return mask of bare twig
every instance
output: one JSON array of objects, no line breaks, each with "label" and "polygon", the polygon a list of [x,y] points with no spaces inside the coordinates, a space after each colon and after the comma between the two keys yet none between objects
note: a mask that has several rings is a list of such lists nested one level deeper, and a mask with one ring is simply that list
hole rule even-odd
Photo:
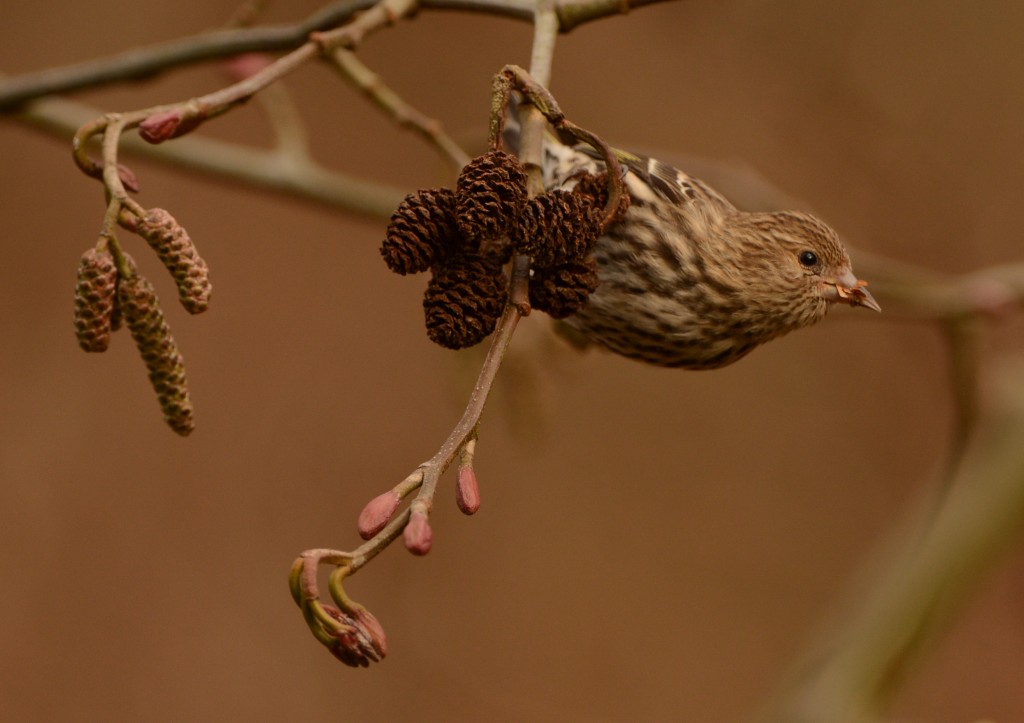
[{"label": "bare twig", "polygon": [[[147,47],[126,51],[113,56],[23,75],[0,82],[0,112],[11,112],[28,101],[48,95],[66,93],[116,82],[148,78],[174,68],[249,52],[275,52],[290,51],[306,43],[310,33],[334,28],[375,4],[372,0],[342,0],[329,4],[300,23],[277,26],[218,30]],[[566,32],[587,22],[665,0],[567,0],[554,5],[560,32]],[[469,11],[526,21],[534,19],[534,3],[529,0],[421,0],[420,6],[428,9]]]},{"label": "bare twig", "polygon": [[334,67],[348,80],[361,90],[377,105],[392,117],[399,125],[416,131],[430,143],[457,169],[463,167],[470,159],[467,153],[448,135],[444,132],[439,121],[428,117],[406,102],[394,91],[386,85],[380,77],[361,62],[353,51],[339,47],[330,52],[330,56],[334,63]]},{"label": "bare twig", "polygon": [[[480,421],[499,369],[520,319],[529,312],[527,289],[530,266],[529,257],[518,255],[512,261],[509,302],[497,324],[475,385],[460,419],[434,456],[422,464],[394,488],[371,501],[360,517],[360,531],[372,537],[352,553],[336,551],[306,551],[292,568],[292,593],[314,635],[336,655],[342,646],[338,641],[350,634],[349,627],[337,627],[337,616],[320,604],[316,580],[316,568],[323,563],[336,566],[331,580],[354,574],[402,534],[407,548],[417,554],[425,554],[432,546],[432,533],[428,520],[440,478],[458,455],[463,475],[473,474],[473,481],[461,482],[457,492],[462,510],[471,514],[479,500],[465,499],[464,490],[471,489],[470,497],[475,496],[476,487],[472,464]],[[549,74],[555,27],[552,23],[538,23],[535,42],[547,48],[533,55],[541,73]],[[503,73],[506,83],[495,85],[495,96],[502,96],[492,103],[492,115],[505,116],[509,91],[508,83],[516,79],[534,84],[525,73]],[[523,152],[533,168],[540,169],[540,133],[535,133],[538,142]],[[339,583],[331,588],[331,596],[342,611],[349,602]],[[544,191],[539,172],[529,176],[529,194],[535,195]],[[393,517],[401,501],[414,490],[418,492],[407,508]],[[545,119],[538,113],[532,121],[540,126]],[[492,145],[497,143],[498,135],[492,134]],[[501,125],[492,121],[492,130]]]},{"label": "bare twig", "polygon": [[[334,208],[377,218],[387,218],[404,196],[403,190],[326,168],[311,158],[296,156],[287,149],[265,150],[194,135],[178,138],[171,143],[156,145],[145,143],[134,133],[121,138],[121,150],[134,155],[148,158],[186,169],[204,172],[220,178],[284,193]],[[59,137],[68,138],[84,124],[97,119],[97,109],[72,101],[50,98],[33,102],[18,118]]]},{"label": "bare twig", "polygon": [[978,341],[981,320],[977,314],[949,317],[943,325],[948,343],[950,364],[950,383],[952,388],[955,413],[954,423],[943,480],[946,489],[954,481],[957,468],[971,440],[979,418],[979,346]]},{"label": "bare twig", "polygon": [[219,30],[120,53],[111,57],[82,62],[7,79],[0,83],[0,111],[12,111],[27,101],[48,95],[65,93],[115,82],[148,78],[173,68],[219,58],[224,58],[248,52],[276,52],[292,50],[306,43],[310,33],[339,25],[361,10],[373,5],[374,0],[343,0],[325,6],[301,22],[289,25]]}]

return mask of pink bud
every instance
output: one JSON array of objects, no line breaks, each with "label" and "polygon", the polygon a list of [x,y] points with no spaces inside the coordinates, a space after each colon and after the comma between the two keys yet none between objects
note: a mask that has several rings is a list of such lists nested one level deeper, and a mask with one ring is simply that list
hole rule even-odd
[{"label": "pink bud", "polygon": [[480,506],[480,495],[478,481],[472,466],[466,465],[458,468],[457,475],[456,500],[459,508],[465,515],[471,515],[478,511]]},{"label": "pink bud", "polygon": [[204,120],[199,116],[185,117],[180,109],[153,114],[139,124],[139,134],[142,139],[152,144],[158,144],[170,139],[186,134],[198,126]]},{"label": "pink bud", "polygon": [[134,233],[137,232],[138,226],[138,220],[136,216],[122,210],[118,217],[118,224],[122,227]]},{"label": "pink bud", "polygon": [[127,190],[133,193],[139,193],[140,187],[137,178],[133,172],[126,166],[122,164],[118,164],[118,174],[121,182]]},{"label": "pink bud", "polygon": [[360,514],[357,523],[358,532],[363,539],[368,539],[380,532],[394,514],[402,499],[396,491],[391,490],[372,499],[364,508]]},{"label": "pink bud", "polygon": [[404,530],[404,543],[408,550],[416,555],[425,555],[430,551],[432,544],[432,531],[426,513],[414,511]]},{"label": "pink bud", "polygon": [[263,53],[244,53],[232,57],[222,62],[222,67],[228,76],[239,82],[258,73],[270,65],[273,61],[272,57]]},{"label": "pink bud", "polygon": [[[334,641],[327,645],[329,651],[338,659],[347,665],[354,667],[366,667],[372,662],[379,662],[384,656],[386,649],[386,643],[383,638],[383,630],[375,618],[364,609],[359,612],[355,618],[331,605],[323,604],[324,611],[343,626],[342,630],[330,631]],[[368,628],[364,622],[371,619],[373,628]]]},{"label": "pink bud", "polygon": [[968,300],[982,313],[995,318],[1005,315],[1014,310],[1019,303],[1018,296],[1012,287],[1001,280],[986,278],[980,278],[970,282],[966,288]]}]

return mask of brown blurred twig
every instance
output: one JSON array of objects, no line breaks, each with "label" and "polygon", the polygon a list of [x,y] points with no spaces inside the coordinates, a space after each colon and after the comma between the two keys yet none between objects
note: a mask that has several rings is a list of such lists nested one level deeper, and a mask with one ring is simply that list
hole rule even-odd
[{"label": "brown blurred twig", "polygon": [[[131,155],[152,159],[188,170],[201,172],[230,181],[286,194],[333,208],[378,218],[387,218],[404,195],[402,189],[349,175],[323,166],[311,157],[298,155],[285,148],[262,149],[196,135],[175,139],[173,143],[154,145],[142,141],[137,135],[129,134],[121,138],[121,150]],[[77,102],[55,98],[49,98],[33,102],[18,118],[28,124],[62,138],[70,138],[80,126],[101,114],[98,109]]]},{"label": "brown blurred twig", "polygon": [[933,500],[923,500],[902,529],[879,550],[875,560],[885,567],[855,581],[845,613],[795,671],[790,685],[764,720],[792,723],[863,721],[874,719],[942,628],[963,605],[986,572],[1024,532],[1024,370],[1019,366],[1004,372],[993,394],[995,409],[983,437],[968,456],[940,510],[933,514]]},{"label": "brown blurred twig", "polygon": [[[379,4],[371,0],[342,0],[329,4],[298,23],[276,26],[218,30],[147,47],[130,50],[113,56],[23,75],[0,82],[0,111],[10,112],[28,101],[49,95],[71,92],[115,82],[148,78],[171,69],[204,61],[251,52],[273,52],[290,51],[306,43],[311,33],[339,26],[360,12]],[[559,32],[566,32],[587,22],[665,0],[564,0],[552,4]],[[417,5],[426,9],[470,11],[533,22],[535,3],[531,0],[420,0]],[[353,44],[362,39],[361,35],[352,35]]]},{"label": "brown blurred twig", "polygon": [[443,130],[439,121],[428,117],[406,102],[394,91],[386,85],[380,77],[359,60],[354,51],[339,46],[331,51],[330,56],[336,69],[348,80],[367,95],[374,103],[394,119],[400,126],[409,128],[417,132],[446,157],[455,170],[465,165],[470,159],[469,155],[447,134]]}]

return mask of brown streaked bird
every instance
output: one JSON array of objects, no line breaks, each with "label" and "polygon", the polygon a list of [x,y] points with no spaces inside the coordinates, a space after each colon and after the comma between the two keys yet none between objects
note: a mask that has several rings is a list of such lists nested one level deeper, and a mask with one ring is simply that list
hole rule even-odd
[{"label": "brown streaked bird", "polygon": [[[879,305],[854,274],[849,257],[835,231],[814,216],[799,211],[742,212],[704,182],[656,160],[617,151],[625,171],[624,183],[632,202],[624,218],[598,240],[594,254],[599,267],[600,284],[585,306],[564,321],[586,339],[624,356],[667,367],[714,369],[733,363],[763,343],[821,320],[835,303],[881,310]],[[599,173],[605,169],[588,148],[566,146],[549,137],[545,144],[543,169],[546,188],[571,188],[582,172]]]}]

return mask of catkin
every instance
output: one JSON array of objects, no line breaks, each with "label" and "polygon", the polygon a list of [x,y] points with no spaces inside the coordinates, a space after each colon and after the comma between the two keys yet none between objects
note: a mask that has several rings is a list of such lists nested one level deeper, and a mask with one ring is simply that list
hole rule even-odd
[{"label": "catkin", "polygon": [[113,258],[109,252],[90,248],[82,256],[78,267],[74,307],[74,324],[79,346],[87,352],[104,352],[109,347],[116,306],[117,269]]},{"label": "catkin", "polygon": [[195,314],[203,312],[208,308],[210,296],[212,291],[207,264],[199,255],[194,244],[184,228],[164,209],[155,208],[147,211],[145,216],[137,224],[136,232],[147,241],[176,281],[180,302],[189,313]]},{"label": "catkin", "polygon": [[153,286],[149,281],[137,274],[130,278],[122,278],[118,285],[118,299],[121,311],[141,356],[147,367],[150,381],[156,393],[167,424],[177,433],[183,436],[187,435],[194,429],[192,405],[189,396],[183,360],[166,322]]}]

